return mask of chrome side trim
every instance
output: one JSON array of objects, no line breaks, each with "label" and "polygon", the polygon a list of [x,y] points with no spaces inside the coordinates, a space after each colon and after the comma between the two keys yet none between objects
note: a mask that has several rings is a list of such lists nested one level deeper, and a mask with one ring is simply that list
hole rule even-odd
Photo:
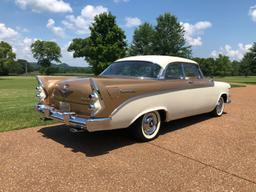
[{"label": "chrome side trim", "polygon": [[55,108],[42,104],[37,104],[36,107],[35,107],[38,112],[43,113],[43,115],[47,118],[54,119],[62,122],[68,125],[72,126],[77,127],[88,130],[90,132],[102,130],[105,130],[110,124],[111,118],[85,118],[77,116],[74,112],[60,112],[55,109]]}]

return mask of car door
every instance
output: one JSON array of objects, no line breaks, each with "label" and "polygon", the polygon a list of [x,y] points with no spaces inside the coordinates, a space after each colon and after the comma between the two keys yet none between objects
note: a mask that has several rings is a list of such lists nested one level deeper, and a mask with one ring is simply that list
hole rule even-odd
[{"label": "car door", "polygon": [[214,89],[214,83],[211,81],[205,78],[204,77],[198,65],[199,64],[187,63],[183,63],[183,68],[184,76],[185,80],[189,86],[187,92],[188,92],[187,96],[187,100],[186,102],[188,106],[187,111],[191,117],[192,114],[193,115],[209,112],[214,104],[215,100]]},{"label": "car door", "polygon": [[191,85],[185,80],[183,67],[183,63],[170,63],[166,68],[164,72],[163,78],[164,80],[165,86],[168,86],[169,90],[165,97],[161,97],[165,100],[162,102],[164,102],[168,110],[167,119],[168,121],[188,116],[190,113],[188,110],[187,100],[188,96],[186,91]]}]

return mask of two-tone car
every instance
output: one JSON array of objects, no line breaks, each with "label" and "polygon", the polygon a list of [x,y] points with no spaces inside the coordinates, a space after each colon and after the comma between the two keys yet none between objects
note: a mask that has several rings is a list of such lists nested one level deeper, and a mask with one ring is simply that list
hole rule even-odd
[{"label": "two-tone car", "polygon": [[72,131],[78,132],[83,131],[95,132],[96,131],[130,128],[136,137],[144,141],[152,140],[157,137],[162,122],[166,122],[187,117],[205,113],[210,113],[216,116],[222,116],[224,109],[224,104],[230,102],[230,84],[215,81],[205,78],[199,66],[195,61],[178,57],[151,55],[153,56],[136,56],[119,59],[108,66],[99,76],[91,78],[44,76],[37,76],[39,84],[37,88],[37,94],[39,101],[35,108],[46,118],[56,119],[70,126]]}]

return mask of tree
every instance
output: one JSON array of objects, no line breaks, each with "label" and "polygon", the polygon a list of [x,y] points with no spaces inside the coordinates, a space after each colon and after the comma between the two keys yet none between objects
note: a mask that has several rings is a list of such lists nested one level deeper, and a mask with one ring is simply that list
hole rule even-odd
[{"label": "tree", "polygon": [[233,62],[232,60],[232,73],[231,71],[232,76],[236,76],[240,75],[241,62],[239,61],[234,60]]},{"label": "tree", "polygon": [[215,59],[213,58],[194,58],[195,61],[199,63],[201,69],[204,75],[210,77],[210,76],[214,76],[215,74],[216,68],[215,63]]},{"label": "tree", "polygon": [[8,43],[1,41],[0,44],[0,75],[8,75],[9,71],[9,67],[14,63],[14,58],[15,60],[16,55],[12,50],[11,44],[10,46]]},{"label": "tree", "polygon": [[15,74],[15,75],[19,74],[23,74],[25,71],[25,70],[21,64],[16,61],[11,65],[9,67],[9,74]]},{"label": "tree", "polygon": [[157,24],[155,28],[154,45],[154,54],[163,55],[170,55],[175,56],[190,57],[192,52],[190,46],[186,46],[186,41],[184,37],[185,32],[183,27],[178,20],[176,16],[170,14],[170,13],[166,13],[162,15],[160,15],[157,19]]},{"label": "tree", "polygon": [[23,59],[19,59],[13,63],[14,64],[10,66],[9,73],[16,74],[23,74],[27,72],[32,71],[32,69],[28,61]]},{"label": "tree", "polygon": [[32,53],[33,57],[37,60],[39,65],[41,66],[40,71],[40,73],[46,74],[50,74],[52,70],[51,69],[50,67],[52,62],[54,61],[56,62],[60,62],[59,58],[61,57],[61,50],[57,43],[50,41],[46,41],[36,40],[31,46]]},{"label": "tree", "polygon": [[230,57],[226,56],[220,54],[217,58],[194,58],[194,60],[200,64],[200,67],[203,72],[205,76],[220,76],[235,75],[239,75],[240,62],[236,61],[230,61]]},{"label": "tree", "polygon": [[252,55],[247,53],[248,54],[245,54],[241,62],[240,73],[247,77],[247,76],[251,74],[251,65],[253,64],[251,64],[253,60]]},{"label": "tree", "polygon": [[232,64],[228,56],[225,56],[220,54],[218,57],[218,59],[217,57],[215,61],[216,65],[216,68],[215,75],[220,76],[224,76],[231,75],[232,68]]},{"label": "tree", "polygon": [[147,55],[154,54],[153,46],[153,42],[155,33],[154,28],[149,23],[145,23],[140,26],[134,31],[133,40],[129,52],[130,55]]},{"label": "tree", "polygon": [[73,57],[85,57],[85,59],[89,64],[92,68],[94,73],[97,74],[101,73],[109,64],[117,59],[126,56],[126,43],[125,39],[126,39],[125,35],[123,31],[116,23],[116,17],[109,13],[103,13],[96,16],[93,23],[90,27],[90,32],[91,32],[89,37],[84,39],[74,39],[70,45],[67,51],[73,52]]},{"label": "tree", "polygon": [[251,75],[255,75],[256,73],[256,41],[251,48],[249,50],[244,56],[241,62],[241,66],[240,71],[246,76]]}]

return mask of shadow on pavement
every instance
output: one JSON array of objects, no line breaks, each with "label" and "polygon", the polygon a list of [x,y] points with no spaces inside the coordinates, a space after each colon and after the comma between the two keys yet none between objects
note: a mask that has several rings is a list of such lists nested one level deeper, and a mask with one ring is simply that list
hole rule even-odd
[{"label": "shadow on pavement", "polygon": [[[81,133],[73,133],[69,132],[69,127],[62,125],[56,126],[50,126],[40,129],[38,132],[42,133],[44,137],[51,139],[63,145],[68,148],[71,148],[73,152],[83,152],[86,156],[91,157],[106,154],[115,149],[130,145],[138,142],[132,138],[128,129],[115,130],[111,131],[104,131],[91,133],[87,132]],[[169,122],[170,123],[164,123],[161,128],[160,133],[160,137],[157,139],[161,139],[161,135],[170,132],[181,129],[193,124],[199,123],[208,119],[212,118],[209,114],[205,114],[182,119]]]},{"label": "shadow on pavement", "polygon": [[129,133],[127,129],[116,130],[110,131],[103,131],[91,133],[87,132],[77,133],[73,133],[69,131],[69,127],[64,125],[60,125],[58,126],[52,126],[43,128],[39,130],[43,135],[45,137],[53,140],[63,145],[68,148],[71,148],[73,152],[83,152],[86,156],[91,157],[106,154],[115,149],[130,145],[136,142],[129,137]]},{"label": "shadow on pavement", "polygon": [[[198,115],[185,118],[168,122],[169,123],[163,123],[161,127],[160,135],[173,131],[181,129],[194,124],[199,123],[206,120],[214,118],[211,114],[201,114],[203,115]],[[225,112],[223,112],[223,115],[228,114]]]}]

